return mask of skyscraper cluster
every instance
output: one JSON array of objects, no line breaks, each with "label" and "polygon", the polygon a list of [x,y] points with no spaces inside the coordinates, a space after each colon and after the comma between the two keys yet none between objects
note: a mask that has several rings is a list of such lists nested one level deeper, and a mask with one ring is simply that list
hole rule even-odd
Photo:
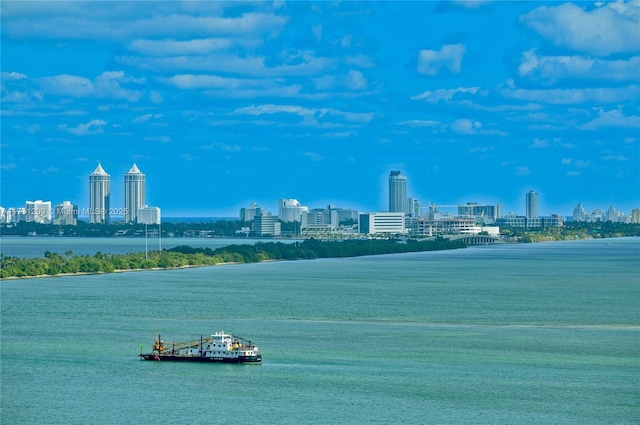
[{"label": "skyscraper cluster", "polygon": [[146,176],[140,171],[135,163],[124,176],[124,189],[125,195],[124,208],[118,209],[114,209],[110,207],[110,176],[100,164],[89,177],[89,209],[88,214],[90,223],[109,223],[111,215],[124,215],[126,222],[148,224],[160,224],[160,209],[155,207],[148,207],[145,203],[145,188]]}]

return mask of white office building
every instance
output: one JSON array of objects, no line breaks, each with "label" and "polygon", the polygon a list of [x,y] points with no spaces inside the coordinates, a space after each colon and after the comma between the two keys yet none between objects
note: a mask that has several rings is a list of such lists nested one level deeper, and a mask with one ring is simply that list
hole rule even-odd
[{"label": "white office building", "polygon": [[77,225],[78,209],[77,205],[73,204],[69,201],[64,201],[60,204],[56,204],[54,209],[55,215],[53,222],[56,225],[69,225],[73,226]]},{"label": "white office building", "polygon": [[52,215],[52,210],[51,201],[35,200],[37,201],[26,201],[26,222],[34,222],[38,223],[45,224],[51,223]]},{"label": "white office building", "polygon": [[125,222],[141,222],[138,218],[138,210],[145,206],[145,186],[146,176],[138,168],[135,163],[134,163],[130,170],[124,175],[125,209]]},{"label": "white office building", "polygon": [[387,235],[404,234],[406,233],[405,222],[405,212],[371,212],[369,213],[363,213],[359,215],[359,233],[364,234],[382,234]]},{"label": "white office building", "polygon": [[281,236],[281,224],[277,216],[272,216],[271,213],[266,212],[255,216],[252,224],[251,233],[258,236]]},{"label": "white office building", "polygon": [[89,177],[89,223],[109,223],[110,219],[109,215],[110,205],[110,177],[99,163],[97,167]]},{"label": "white office building", "polygon": [[338,211],[329,209],[313,209],[309,211],[303,211],[301,219],[301,229],[319,229],[334,230],[338,228],[339,224],[339,218]]},{"label": "white office building", "polygon": [[302,205],[295,199],[279,199],[279,208],[278,215],[279,219],[283,222],[293,222],[295,221],[300,222],[302,217],[302,212],[308,211],[308,207]]},{"label": "white office building", "polygon": [[160,208],[156,207],[151,207],[145,206],[141,208],[138,208],[137,213],[137,221],[139,224],[154,225],[159,225],[161,222],[161,212]]},{"label": "white office building", "polygon": [[247,222],[253,221],[254,217],[258,214],[259,210],[260,210],[255,202],[252,202],[249,208],[240,208],[239,215],[240,221]]}]

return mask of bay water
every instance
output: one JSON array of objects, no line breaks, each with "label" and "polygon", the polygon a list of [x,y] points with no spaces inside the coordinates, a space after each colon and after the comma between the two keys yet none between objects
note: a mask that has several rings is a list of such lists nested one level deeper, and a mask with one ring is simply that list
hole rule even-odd
[{"label": "bay water", "polygon": [[[0,281],[0,390],[1,424],[54,424],[229,423],[243,421],[259,424],[640,424],[640,237],[548,243],[486,246],[447,251],[205,267],[188,269],[9,280]],[[138,353],[151,350],[156,328],[166,342],[193,339],[222,330],[250,339],[260,348],[264,359],[260,365],[192,364],[140,361]]]}]

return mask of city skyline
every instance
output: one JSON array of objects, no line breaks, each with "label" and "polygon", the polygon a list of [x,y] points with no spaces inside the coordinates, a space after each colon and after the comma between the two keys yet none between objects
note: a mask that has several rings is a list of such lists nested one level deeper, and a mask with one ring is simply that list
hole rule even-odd
[{"label": "city skyline", "polygon": [[[526,195],[531,190],[539,194],[538,215],[570,215],[579,202],[588,210],[613,207],[627,213],[640,206],[640,41],[639,2],[467,2],[337,3],[17,2],[1,2],[2,116],[0,158],[2,206],[22,206],[27,199],[69,200],[83,208],[90,205],[87,175],[100,164],[113,176],[123,176],[134,162],[146,173],[146,203],[162,207],[163,216],[233,217],[252,202],[275,212],[278,199],[299,199],[304,206],[319,207],[331,204],[363,211],[387,211],[389,170],[401,170],[408,180],[407,194],[423,204],[501,204],[503,214],[525,215]],[[124,208],[125,188],[119,183],[111,185],[111,208]]]},{"label": "city skyline", "polygon": [[[329,208],[341,210],[345,209],[365,213],[404,212],[407,216],[420,217],[431,217],[435,216],[452,217],[463,215],[487,217],[491,221],[499,218],[518,217],[533,219],[540,217],[559,217],[582,221],[598,221],[630,219],[640,208],[634,208],[630,211],[619,210],[612,203],[605,212],[605,207],[595,207],[588,213],[580,201],[575,205],[571,213],[558,212],[543,216],[538,215],[539,194],[531,189],[525,195],[524,215],[508,212],[502,215],[502,203],[492,205],[470,201],[453,205],[429,202],[424,204],[407,192],[408,178],[399,170],[391,170],[388,175],[387,187],[388,201],[387,208],[379,211],[358,211],[347,205],[328,205]],[[139,213],[144,215],[144,222],[160,222],[160,208],[145,204],[146,174],[142,173],[135,162],[124,175],[122,181],[125,195],[123,207],[114,207],[111,201],[111,175],[99,164],[88,176],[89,208],[80,208],[66,199],[59,205],[61,214],[85,219],[90,223],[110,223],[111,221],[140,222]],[[18,205],[0,206],[2,220],[6,219],[5,214],[10,210],[9,221],[36,221],[33,216],[42,214],[48,208],[49,221],[54,221],[51,206],[54,201],[32,201],[26,200],[26,208]],[[281,198],[276,201],[277,213],[274,218],[286,222],[305,211],[323,210],[327,205],[303,205],[296,199]],[[252,202],[249,206],[242,206],[238,211],[241,220],[249,211],[250,218],[245,221],[252,221],[257,208],[271,217],[272,208]],[[229,216],[208,216],[212,218],[234,218],[233,214]],[[131,214],[128,205],[135,207],[136,214]],[[47,208],[33,206],[40,203],[47,204]],[[21,208],[24,215],[14,217],[10,214],[20,214]],[[75,212],[69,213],[71,207],[75,207]],[[199,216],[182,216],[186,218]]]}]

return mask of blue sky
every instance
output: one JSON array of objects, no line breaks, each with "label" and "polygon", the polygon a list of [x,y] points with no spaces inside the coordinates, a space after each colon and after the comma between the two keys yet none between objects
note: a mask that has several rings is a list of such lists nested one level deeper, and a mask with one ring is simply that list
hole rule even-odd
[{"label": "blue sky", "polygon": [[88,176],[100,162],[112,179],[112,207],[124,206],[123,176],[135,162],[147,178],[147,204],[161,207],[165,216],[237,216],[238,209],[253,202],[276,213],[278,198],[295,198],[312,209],[329,205],[366,211],[386,210],[388,171],[399,170],[408,177],[409,194],[427,204],[502,203],[504,212],[525,213],[525,193],[532,189],[540,194],[540,214],[570,214],[579,201],[589,211],[611,205],[627,213],[640,206],[640,2],[517,2],[507,1],[391,2],[27,2],[1,1],[1,206],[22,206],[26,200],[68,200],[88,208]]}]

